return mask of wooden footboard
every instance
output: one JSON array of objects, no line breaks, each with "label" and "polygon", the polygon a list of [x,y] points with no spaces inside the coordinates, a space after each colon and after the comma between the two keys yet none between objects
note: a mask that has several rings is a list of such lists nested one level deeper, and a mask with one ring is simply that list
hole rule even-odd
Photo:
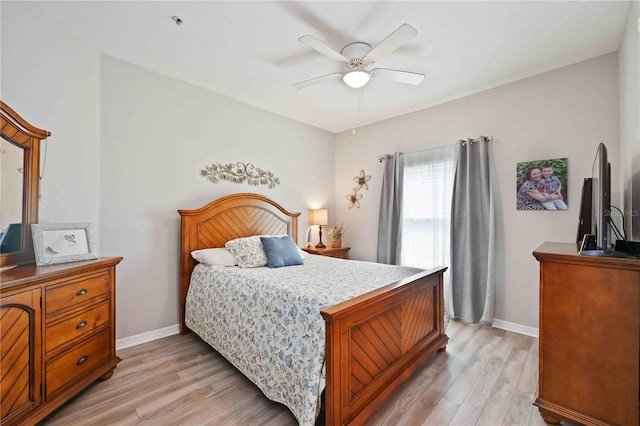
[{"label": "wooden footboard", "polygon": [[325,419],[326,425],[360,424],[370,417],[408,377],[437,351],[445,348],[448,338],[444,332],[443,275],[446,268],[436,268],[413,276],[320,311],[326,323],[326,366]]}]

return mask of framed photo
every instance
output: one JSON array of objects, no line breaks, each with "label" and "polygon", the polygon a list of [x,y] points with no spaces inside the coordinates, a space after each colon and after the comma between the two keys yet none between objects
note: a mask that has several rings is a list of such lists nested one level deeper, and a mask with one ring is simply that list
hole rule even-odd
[{"label": "framed photo", "polygon": [[568,176],[568,158],[555,158],[557,159],[540,160],[518,163],[517,164],[516,189],[517,193],[517,210],[540,210],[559,211],[568,209],[568,192],[567,188]]},{"label": "framed photo", "polygon": [[37,266],[47,265],[87,260],[96,259],[97,257],[94,253],[91,228],[90,223],[72,223],[68,224],[32,224],[32,233],[35,256]]}]

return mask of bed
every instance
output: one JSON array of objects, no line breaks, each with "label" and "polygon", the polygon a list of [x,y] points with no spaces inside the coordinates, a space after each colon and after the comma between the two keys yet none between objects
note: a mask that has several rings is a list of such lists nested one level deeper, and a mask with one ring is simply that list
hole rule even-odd
[{"label": "bed", "polygon": [[[195,289],[210,286],[196,283],[204,276],[215,276],[230,283],[247,279],[237,287],[249,292],[250,282],[263,289],[266,284],[257,279],[261,269],[267,273],[276,287],[269,287],[271,292],[278,293],[278,283],[287,274],[299,282],[307,279],[306,268],[325,267],[352,277],[380,277],[379,281],[398,275],[399,280],[373,283],[359,282],[364,293],[330,305],[325,305],[335,294],[328,289],[344,287],[342,282],[319,283],[332,297],[308,297],[320,311],[312,314],[321,325],[308,340],[310,347],[298,351],[309,357],[311,379],[302,379],[316,393],[302,398],[319,400],[324,387],[324,424],[360,424],[370,417],[410,375],[436,352],[445,348],[448,339],[444,332],[443,283],[444,267],[421,271],[387,265],[327,258],[313,255],[306,255],[305,265],[273,269],[267,268],[242,269],[235,267],[224,269],[224,274],[199,264],[191,256],[191,251],[225,246],[227,242],[238,238],[259,235],[289,235],[297,242],[299,213],[289,212],[277,203],[259,194],[242,193],[226,196],[195,210],[181,210],[180,309],[182,335],[192,331],[188,323],[204,341],[210,340],[210,331],[193,318],[200,317],[229,323],[238,328],[243,321],[255,321],[246,314],[265,315],[260,309],[244,309],[237,320],[229,320],[228,313],[217,308],[203,305],[196,309],[194,300],[222,300],[223,295],[210,296]],[[225,345],[224,337],[216,336],[217,343],[211,345],[255,382],[253,377],[272,374],[265,370],[252,371],[235,359],[230,347],[246,348],[251,345]],[[265,395],[288,406],[301,424],[313,423],[308,414],[282,400],[273,384],[267,386],[257,383]],[[285,326],[275,327],[282,333],[300,334],[292,324],[291,329]],[[229,342],[244,333],[232,327],[228,333]],[[187,307],[187,297],[193,276],[194,287]],[[376,272],[361,272],[368,263]],[[253,354],[256,359],[270,355],[266,352]],[[280,336],[272,343],[277,346],[286,336]],[[333,280],[340,281],[339,275],[327,274]],[[318,357],[322,372],[312,360]],[[281,297],[291,297],[283,289]],[[249,334],[250,341],[260,340]],[[289,359],[280,351],[282,360]],[[313,381],[321,374],[318,383]]]}]

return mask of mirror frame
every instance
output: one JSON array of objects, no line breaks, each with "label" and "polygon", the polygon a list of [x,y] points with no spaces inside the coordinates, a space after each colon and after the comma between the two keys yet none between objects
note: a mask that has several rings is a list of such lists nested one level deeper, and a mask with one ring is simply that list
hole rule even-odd
[{"label": "mirror frame", "polygon": [[22,223],[21,234],[21,251],[0,254],[0,267],[30,263],[34,262],[34,256],[31,232],[31,224],[38,222],[40,155],[40,142],[50,136],[51,132],[37,128],[30,124],[0,99],[0,136],[24,150],[23,189]]}]

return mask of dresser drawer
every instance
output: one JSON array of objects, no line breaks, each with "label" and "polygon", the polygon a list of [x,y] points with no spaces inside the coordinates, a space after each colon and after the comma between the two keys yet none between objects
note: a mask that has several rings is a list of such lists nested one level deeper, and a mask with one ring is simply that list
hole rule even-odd
[{"label": "dresser drawer", "polygon": [[348,253],[346,252],[335,252],[333,253],[328,253],[324,254],[324,256],[343,259],[348,259]]},{"label": "dresser drawer", "polygon": [[47,353],[65,344],[81,337],[90,335],[95,330],[108,326],[110,319],[110,303],[107,301],[92,308],[74,315],[57,323],[46,326],[45,339]]},{"label": "dresser drawer", "polygon": [[45,292],[45,306],[46,318],[63,310],[67,310],[84,303],[89,303],[109,295],[109,273],[104,273],[87,276],[80,279],[66,282],[58,285],[48,286]]},{"label": "dresser drawer", "polygon": [[311,254],[343,259],[348,259],[348,254],[350,250],[350,247],[345,247],[335,248],[331,247],[321,248],[308,247],[303,249],[306,253],[307,252]]},{"label": "dresser drawer", "polygon": [[71,383],[102,361],[109,359],[111,354],[111,331],[107,330],[79,345],[57,358],[46,363],[46,397],[49,398],[68,384]]}]

